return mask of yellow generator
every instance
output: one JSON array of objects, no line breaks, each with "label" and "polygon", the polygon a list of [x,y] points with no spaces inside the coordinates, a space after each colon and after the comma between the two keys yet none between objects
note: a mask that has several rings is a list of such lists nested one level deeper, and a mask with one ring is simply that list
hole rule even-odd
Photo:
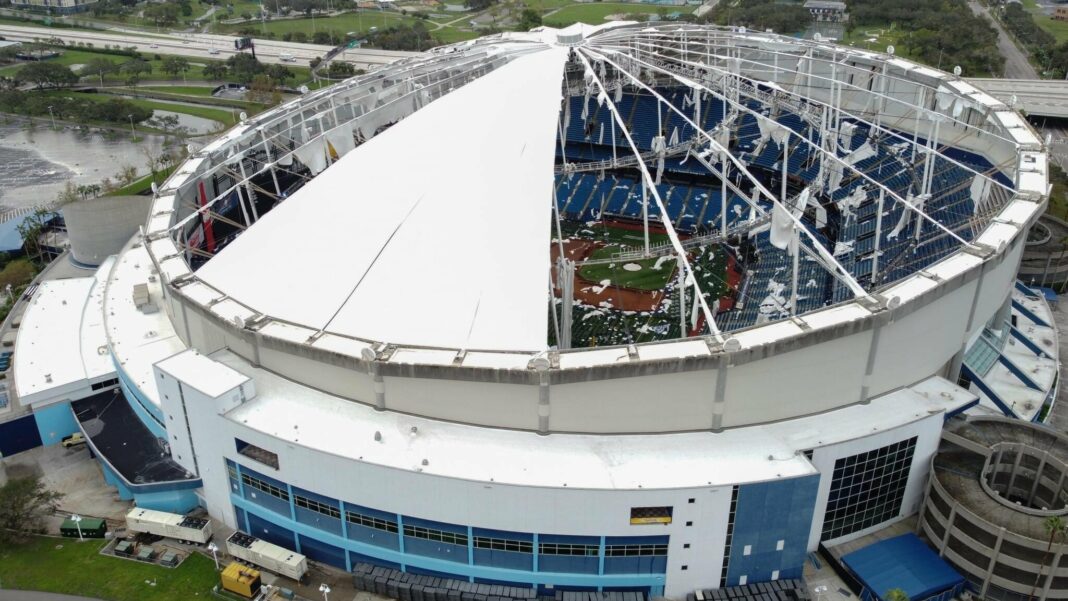
[{"label": "yellow generator", "polygon": [[221,582],[223,589],[250,599],[254,598],[259,592],[261,585],[260,572],[256,569],[245,566],[237,562],[233,562],[224,569],[221,575]]}]

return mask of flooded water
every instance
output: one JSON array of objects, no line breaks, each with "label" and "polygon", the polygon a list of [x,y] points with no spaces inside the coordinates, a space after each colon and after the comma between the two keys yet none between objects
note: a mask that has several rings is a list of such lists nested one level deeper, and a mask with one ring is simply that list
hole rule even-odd
[{"label": "flooded water", "polygon": [[0,205],[7,208],[32,206],[53,201],[69,179],[76,185],[100,183],[106,176],[113,179],[122,166],[131,165],[137,168],[139,174],[148,173],[146,158],[148,154],[158,155],[163,145],[163,138],[159,136],[141,136],[138,142],[131,142],[130,137],[117,135],[112,138],[99,133],[80,133],[65,129],[54,131],[47,127],[39,125],[32,131],[19,124],[0,124]]}]

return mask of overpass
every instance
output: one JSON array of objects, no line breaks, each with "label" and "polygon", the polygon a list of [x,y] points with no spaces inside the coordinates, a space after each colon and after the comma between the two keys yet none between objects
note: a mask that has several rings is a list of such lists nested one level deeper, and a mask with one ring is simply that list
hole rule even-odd
[{"label": "overpass", "polygon": [[[38,39],[59,38],[68,44],[81,42],[101,46],[105,44],[118,44],[125,47],[134,46],[139,52],[181,55],[191,59],[209,59],[224,60],[237,52],[234,48],[234,36],[193,33],[153,34],[136,34],[108,30],[92,31],[0,24],[0,36],[8,40],[29,42]],[[254,38],[256,54],[262,63],[282,63],[282,55],[288,54],[297,60],[295,64],[306,66],[311,59],[323,56],[331,50],[331,46]],[[406,57],[412,56],[417,53],[364,48],[346,50],[339,58],[360,68],[370,70]]]},{"label": "overpass", "polygon": [[1068,80],[1001,79],[989,78],[968,78],[969,82],[1005,103],[1011,105],[1013,96],[1017,97],[1015,107],[1029,115],[1059,118],[1068,118]]}]

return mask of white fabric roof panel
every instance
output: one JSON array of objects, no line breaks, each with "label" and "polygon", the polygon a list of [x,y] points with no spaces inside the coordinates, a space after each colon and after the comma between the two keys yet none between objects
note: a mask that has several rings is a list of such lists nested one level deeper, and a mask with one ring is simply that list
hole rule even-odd
[{"label": "white fabric roof panel", "polygon": [[200,277],[232,298],[267,315],[335,333],[401,344],[492,350],[541,350],[547,346],[549,243],[555,145],[567,48],[547,47],[543,51],[527,54],[436,100],[349,153],[268,214],[198,271]]}]

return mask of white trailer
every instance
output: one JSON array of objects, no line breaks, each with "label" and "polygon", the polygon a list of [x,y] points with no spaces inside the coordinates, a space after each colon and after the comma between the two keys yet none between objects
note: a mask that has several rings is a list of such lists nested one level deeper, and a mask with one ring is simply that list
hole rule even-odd
[{"label": "white trailer", "polygon": [[203,518],[195,518],[182,515],[140,508],[133,508],[126,516],[127,531],[138,533],[146,533],[196,544],[205,544],[211,539],[213,532],[210,520]]},{"label": "white trailer", "polygon": [[299,582],[303,580],[307,572],[307,560],[303,555],[236,530],[226,541],[227,552],[234,557]]}]

